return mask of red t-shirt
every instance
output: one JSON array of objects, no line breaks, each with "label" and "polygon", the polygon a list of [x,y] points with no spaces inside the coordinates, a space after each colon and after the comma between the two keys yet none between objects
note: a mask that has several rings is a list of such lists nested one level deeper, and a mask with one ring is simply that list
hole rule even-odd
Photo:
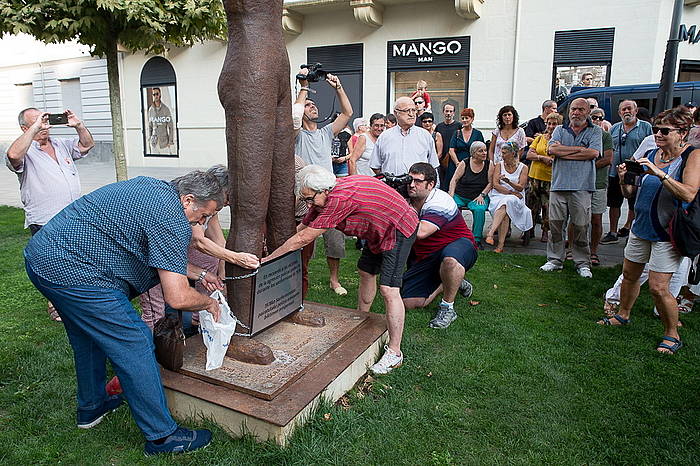
[{"label": "red t-shirt", "polygon": [[416,240],[413,247],[413,251],[416,261],[420,261],[435,252],[440,250],[457,239],[466,238],[475,243],[473,235],[467,226],[455,202],[449,194],[436,188],[429,195],[421,209],[419,219],[434,224],[439,229],[426,238]]},{"label": "red t-shirt", "polygon": [[390,250],[395,246],[395,230],[399,230],[405,237],[411,237],[418,225],[418,216],[416,212],[398,192],[381,181],[373,177],[361,175],[354,175],[338,179],[335,186],[328,194],[324,208],[312,207],[301,222],[312,228],[323,229],[335,228],[348,235],[367,240],[370,251],[377,254]]}]

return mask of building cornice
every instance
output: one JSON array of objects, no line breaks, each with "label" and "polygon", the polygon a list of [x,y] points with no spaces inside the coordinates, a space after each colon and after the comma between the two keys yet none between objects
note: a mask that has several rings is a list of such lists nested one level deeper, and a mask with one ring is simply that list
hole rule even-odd
[{"label": "building cornice", "polygon": [[[401,6],[410,3],[425,3],[432,0],[284,0],[283,5],[283,14],[282,23],[284,32],[293,35],[300,35],[303,31],[303,15],[326,11],[341,10],[351,8],[356,21],[372,28],[378,28],[383,25],[386,6]],[[468,20],[475,20],[481,17],[482,6],[485,0],[454,0],[455,11],[458,16]],[[700,0],[692,0],[699,3]]]}]

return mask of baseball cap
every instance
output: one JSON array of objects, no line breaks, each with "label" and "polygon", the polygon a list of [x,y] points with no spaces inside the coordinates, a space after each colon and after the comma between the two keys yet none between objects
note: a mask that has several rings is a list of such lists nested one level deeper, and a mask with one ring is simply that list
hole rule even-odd
[{"label": "baseball cap", "polygon": [[696,107],[698,106],[696,101],[692,100],[685,103],[684,106],[689,107]]}]

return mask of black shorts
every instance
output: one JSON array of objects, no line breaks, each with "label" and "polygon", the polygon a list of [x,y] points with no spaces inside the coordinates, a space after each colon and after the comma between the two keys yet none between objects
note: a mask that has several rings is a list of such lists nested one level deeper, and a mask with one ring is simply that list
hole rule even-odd
[{"label": "black shorts", "polygon": [[431,254],[427,257],[415,263],[410,265],[403,278],[403,286],[401,290],[401,294],[402,298],[427,298],[441,285],[440,268],[443,261],[446,257],[451,257],[458,261],[464,268],[465,272],[471,269],[477,260],[477,250],[473,243],[467,238],[459,238],[438,251]]},{"label": "black shorts", "polygon": [[[620,186],[618,177],[608,177],[607,200],[607,206],[613,208],[619,208],[622,206],[624,199]],[[632,197],[627,199],[629,209],[634,211],[634,207],[636,196],[636,192]]]},{"label": "black shorts", "polygon": [[396,230],[396,242],[393,248],[380,254],[376,254],[371,252],[368,247],[364,247],[357,264],[358,269],[363,271],[372,275],[380,275],[380,285],[399,288],[401,287],[403,274],[412,246],[415,241],[417,232],[417,227],[410,237],[406,237],[398,230]]}]

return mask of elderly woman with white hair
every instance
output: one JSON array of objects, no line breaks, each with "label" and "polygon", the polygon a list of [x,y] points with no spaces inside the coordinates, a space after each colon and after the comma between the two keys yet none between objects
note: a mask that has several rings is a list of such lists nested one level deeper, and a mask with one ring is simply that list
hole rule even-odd
[{"label": "elderly woman with white hair", "polygon": [[300,170],[296,178],[296,191],[309,207],[309,211],[297,229],[297,233],[261,262],[265,262],[305,246],[329,229],[335,228],[348,235],[367,240],[367,246],[363,249],[357,265],[360,278],[358,305],[358,310],[368,312],[376,294],[376,276],[380,275],[380,291],[385,303],[389,340],[385,354],[370,370],[376,374],[386,374],[403,363],[401,347],[405,309],[400,293],[404,269],[414,241],[419,221],[417,213],[397,191],[376,178],[358,175],[335,179],[332,173],[319,166],[311,165]]},{"label": "elderly woman with white hair", "polygon": [[485,143],[478,141],[473,141],[469,150],[470,156],[460,161],[450,182],[449,193],[460,208],[466,208],[472,212],[473,220],[472,230],[479,249],[483,249],[482,241],[483,237],[483,229],[485,222],[485,214],[489,204],[488,194],[491,189],[494,166],[489,160]]}]

